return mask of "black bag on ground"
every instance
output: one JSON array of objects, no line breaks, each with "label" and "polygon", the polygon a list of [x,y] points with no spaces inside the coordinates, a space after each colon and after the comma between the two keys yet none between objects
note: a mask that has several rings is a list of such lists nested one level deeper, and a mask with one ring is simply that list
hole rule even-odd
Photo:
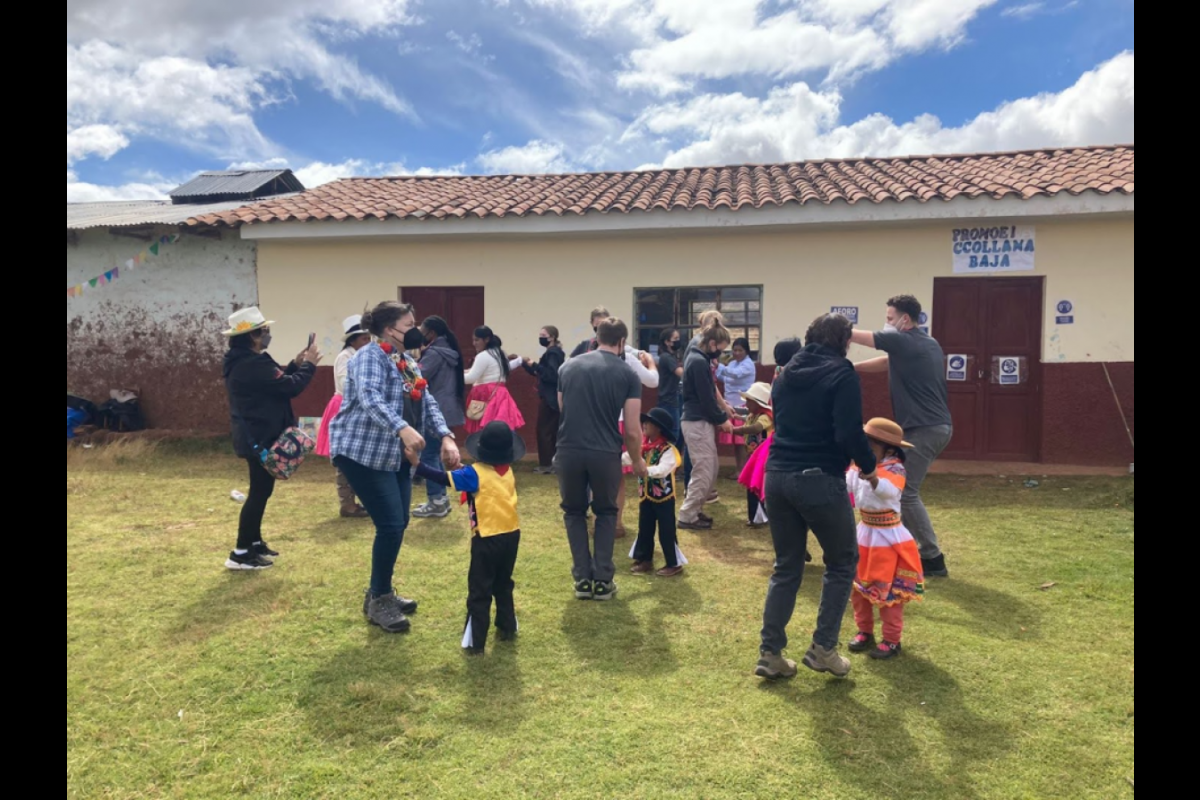
[{"label": "black bag on ground", "polygon": [[114,432],[132,432],[144,430],[146,426],[140,407],[139,401],[135,398],[123,401],[112,399],[103,404],[99,409],[99,425],[107,430]]}]

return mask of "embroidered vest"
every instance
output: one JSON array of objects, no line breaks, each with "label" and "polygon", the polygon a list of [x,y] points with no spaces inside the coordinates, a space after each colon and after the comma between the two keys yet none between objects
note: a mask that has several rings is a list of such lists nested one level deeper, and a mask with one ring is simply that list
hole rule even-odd
[{"label": "embroidered vest", "polygon": [[682,457],[679,452],[674,446],[665,442],[645,453],[645,459],[648,467],[653,467],[660,464],[666,452],[673,452],[677,469],[663,478],[639,479],[639,495],[645,501],[657,503],[669,502],[675,499],[676,483],[675,474],[682,462]]}]

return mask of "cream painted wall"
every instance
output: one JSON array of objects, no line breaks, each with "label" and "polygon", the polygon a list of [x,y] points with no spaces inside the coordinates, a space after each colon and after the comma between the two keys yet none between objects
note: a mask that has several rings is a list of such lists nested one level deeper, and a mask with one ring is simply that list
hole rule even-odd
[{"label": "cream painted wall", "polygon": [[[367,303],[397,298],[398,286],[486,286],[487,320],[514,353],[535,354],[538,327],[556,324],[570,346],[590,335],[588,311],[602,303],[618,316],[631,320],[634,287],[758,284],[764,285],[764,351],[782,337],[802,334],[810,320],[834,306],[859,306],[864,328],[881,325],[888,296],[911,291],[931,308],[933,278],[952,275],[951,224],[914,226],[745,233],[688,234],[474,240],[415,239],[259,240],[259,290],[264,311],[277,322],[274,336],[282,348],[300,347],[311,329],[330,351],[340,343],[340,321]],[[1047,277],[1045,359],[1054,362],[1134,360],[1134,222],[1132,217],[1083,222],[1037,224],[1036,273]],[[1059,328],[1054,324],[1056,302],[1065,298],[1075,303],[1076,325]],[[856,359],[873,355],[856,348]]]}]

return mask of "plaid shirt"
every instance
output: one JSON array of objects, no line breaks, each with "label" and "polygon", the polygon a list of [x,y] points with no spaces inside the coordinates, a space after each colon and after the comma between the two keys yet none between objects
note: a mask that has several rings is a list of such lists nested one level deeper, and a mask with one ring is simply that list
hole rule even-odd
[{"label": "plaid shirt", "polygon": [[[405,462],[400,432],[410,426],[420,431],[430,431],[441,437],[452,435],[436,401],[427,390],[420,402],[411,401],[412,387],[407,385],[403,374],[389,355],[375,344],[356,352],[349,365],[341,409],[330,425],[331,456],[347,458],[365,467],[379,471],[398,472]],[[417,362],[405,354],[408,366],[419,379],[421,375]]]}]

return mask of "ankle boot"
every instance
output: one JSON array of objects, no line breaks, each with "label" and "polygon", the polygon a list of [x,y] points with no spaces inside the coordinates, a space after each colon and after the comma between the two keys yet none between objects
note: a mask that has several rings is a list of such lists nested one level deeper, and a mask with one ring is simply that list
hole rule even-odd
[{"label": "ankle boot", "polygon": [[370,515],[357,503],[355,494],[347,478],[339,471],[337,475],[337,486],[340,503],[340,515],[344,518],[360,519]]}]

